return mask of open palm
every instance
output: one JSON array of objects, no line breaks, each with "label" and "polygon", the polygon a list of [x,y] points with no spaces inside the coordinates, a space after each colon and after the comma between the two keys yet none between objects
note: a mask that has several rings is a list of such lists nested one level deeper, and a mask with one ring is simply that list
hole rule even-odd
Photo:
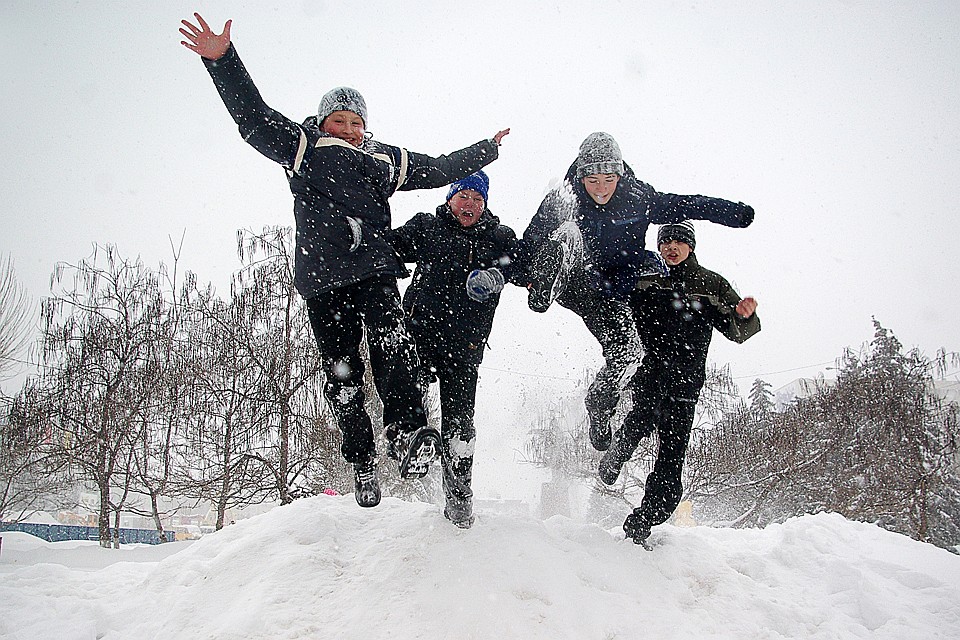
[{"label": "open palm", "polygon": [[212,60],[218,59],[224,55],[230,46],[230,29],[232,20],[226,21],[222,34],[215,34],[199,13],[193,13],[198,22],[199,27],[186,20],[182,21],[183,28],[178,29],[187,40],[180,43],[203,57]]}]

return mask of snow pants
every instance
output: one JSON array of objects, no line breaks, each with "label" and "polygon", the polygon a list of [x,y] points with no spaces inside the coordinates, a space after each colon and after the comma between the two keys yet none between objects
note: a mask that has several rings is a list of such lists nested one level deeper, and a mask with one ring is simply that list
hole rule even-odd
[{"label": "snow pants", "polygon": [[426,339],[420,339],[424,370],[429,380],[435,379],[439,381],[441,413],[441,453],[443,472],[443,486],[448,514],[455,521],[468,519],[472,514],[472,471],[474,459],[476,435],[474,420],[479,358],[467,359],[453,357],[443,349],[433,350]]},{"label": "snow pants", "polygon": [[423,391],[419,379],[419,361],[413,340],[406,328],[395,277],[379,276],[329,291],[306,301],[311,323],[319,348],[325,380],[323,392],[343,437],[341,452],[347,462],[355,464],[369,461],[377,455],[371,419],[365,408],[364,379],[365,366],[361,350],[362,342],[366,338],[374,386],[383,404],[383,424],[402,431],[412,431],[426,425],[426,417],[423,407]]},{"label": "snow pants", "polygon": [[626,380],[633,374],[642,352],[633,313],[626,303],[606,298],[591,290],[582,276],[574,278],[558,302],[578,315],[601,346],[604,363],[588,389],[585,402],[589,412],[607,419],[615,412]]},{"label": "snow pants", "polygon": [[673,514],[680,502],[683,493],[682,476],[684,461],[695,416],[698,393],[691,393],[687,390],[681,394],[671,394],[670,385],[660,378],[664,372],[657,366],[642,365],[630,383],[633,390],[633,405],[622,426],[615,434],[611,446],[620,460],[626,462],[632,457],[641,440],[656,431],[659,439],[659,447],[653,471],[647,476],[642,503],[633,511],[650,527],[662,524]]},{"label": "snow pants", "polygon": [[549,238],[563,245],[565,257],[562,268],[566,272],[562,278],[565,287],[556,300],[560,305],[576,313],[601,346],[604,363],[588,389],[585,400],[588,412],[601,417],[605,420],[613,414],[619,402],[622,389],[639,361],[642,351],[633,313],[627,303],[603,296],[589,285],[584,265],[585,256],[582,235],[574,222],[565,222]]}]

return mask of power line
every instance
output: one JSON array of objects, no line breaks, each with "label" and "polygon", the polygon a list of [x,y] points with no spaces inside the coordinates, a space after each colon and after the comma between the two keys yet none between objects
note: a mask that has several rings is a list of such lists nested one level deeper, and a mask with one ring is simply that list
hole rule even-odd
[{"label": "power line", "polygon": [[[739,379],[754,378],[770,375],[774,375],[829,365],[834,364],[837,360],[831,360],[825,362],[808,365],[777,371],[758,373],[732,377],[735,380]],[[480,368],[527,377],[574,381],[578,381],[580,378],[547,375],[500,369],[481,365]]]},{"label": "power line", "polygon": [[811,368],[824,366],[835,363],[837,360],[832,360],[826,362],[813,364],[794,368],[777,371],[753,374],[733,377],[732,379],[757,378],[767,375],[774,375],[807,369]]},{"label": "power line", "polygon": [[480,365],[479,368],[500,372],[523,376],[529,377],[550,379],[572,381],[577,381],[581,378],[576,378],[529,373],[508,370],[500,369],[483,365]]}]

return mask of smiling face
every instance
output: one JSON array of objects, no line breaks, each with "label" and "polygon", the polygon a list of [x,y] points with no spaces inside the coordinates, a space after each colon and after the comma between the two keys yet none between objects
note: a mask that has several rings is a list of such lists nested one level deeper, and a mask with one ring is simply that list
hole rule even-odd
[{"label": "smiling face", "polygon": [[351,111],[342,110],[332,112],[323,121],[321,128],[323,132],[345,141],[356,147],[360,147],[362,143],[365,130],[363,119],[357,114]]},{"label": "smiling face", "polygon": [[620,177],[616,174],[592,174],[582,178],[582,182],[587,193],[597,204],[602,205],[606,204],[612,197],[617,187]]},{"label": "smiling face", "polygon": [[448,204],[454,216],[460,223],[463,227],[469,227],[477,223],[485,208],[485,203],[484,199],[480,193],[471,189],[465,189],[456,193],[448,200]]},{"label": "smiling face", "polygon": [[684,242],[676,240],[670,240],[659,245],[659,250],[661,255],[669,266],[675,266],[681,263],[687,259],[692,251],[689,245]]}]

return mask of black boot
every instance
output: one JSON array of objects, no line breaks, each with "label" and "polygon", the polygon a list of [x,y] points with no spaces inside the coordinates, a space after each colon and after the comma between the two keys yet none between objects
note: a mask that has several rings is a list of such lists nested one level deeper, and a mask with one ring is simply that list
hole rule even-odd
[{"label": "black boot", "polygon": [[588,392],[585,403],[589,424],[589,436],[591,444],[596,451],[605,451],[609,449],[612,435],[610,423],[614,410],[604,407],[600,407],[596,399]]},{"label": "black boot", "polygon": [[355,497],[358,504],[362,507],[375,507],[380,503],[381,497],[381,492],[377,474],[377,465],[375,460],[371,460],[367,462],[354,465],[355,479]]},{"label": "black boot", "polygon": [[472,512],[472,503],[469,501],[454,504],[449,502],[443,511],[444,517],[457,527],[463,529],[467,529],[471,528],[475,521],[475,517]]},{"label": "black boot", "polygon": [[606,452],[601,459],[598,468],[598,474],[601,481],[606,485],[611,486],[617,482],[623,466],[630,456],[623,456],[615,442]]},{"label": "black boot", "polygon": [[623,527],[627,538],[631,538],[635,544],[641,545],[645,548],[650,549],[649,545],[647,541],[651,533],[650,527],[642,517],[635,513],[631,513],[625,520]]}]

